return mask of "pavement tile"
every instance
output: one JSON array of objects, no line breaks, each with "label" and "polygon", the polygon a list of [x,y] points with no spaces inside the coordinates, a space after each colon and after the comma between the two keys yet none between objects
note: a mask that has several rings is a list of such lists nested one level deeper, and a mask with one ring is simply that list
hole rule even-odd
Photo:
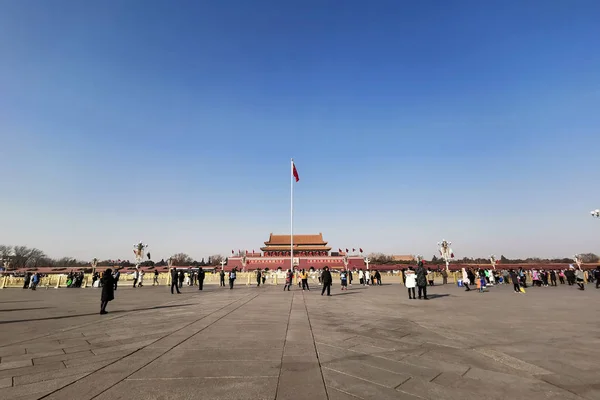
[{"label": "pavement tile", "polygon": [[368,381],[325,368],[323,371],[325,382],[328,388],[337,389],[346,393],[357,397],[363,399],[394,400],[416,400],[422,398],[406,393],[399,392],[393,389]]},{"label": "pavement tile", "polygon": [[3,377],[5,378],[0,378],[0,388],[3,388],[12,386],[13,382],[13,378],[9,377]]},{"label": "pavement tile", "polygon": [[24,360],[20,360],[4,362],[0,362],[0,371],[15,369],[29,366],[33,365],[31,359],[26,359]]},{"label": "pavement tile", "polygon": [[90,357],[94,355],[89,349],[84,351],[80,351],[75,353],[63,354],[65,353],[46,357],[36,358],[33,359],[33,365],[40,365],[50,363],[57,361],[63,361],[73,359]]},{"label": "pavement tile", "polygon": [[6,396],[5,398],[9,399],[16,398],[20,396],[32,395],[46,392],[58,389],[75,381],[84,376],[84,374],[80,374],[46,381],[41,384],[38,382],[29,384],[10,387],[2,389],[2,396]]},{"label": "pavement tile", "polygon": [[33,374],[41,372],[45,372],[51,370],[57,370],[65,368],[65,366],[62,361],[57,361],[52,363],[39,365],[33,365],[33,367],[30,363],[28,367],[24,367],[12,369],[0,370],[0,378],[21,376],[24,375]]},{"label": "pavement tile", "polygon": [[17,376],[13,378],[13,382],[14,386],[30,384],[38,382],[40,383],[45,381],[76,375],[81,375],[95,371],[107,365],[112,361],[109,360],[105,360],[103,361],[93,362],[78,366],[78,367],[67,368],[32,374]]},{"label": "pavement tile", "polygon": [[59,355],[63,355],[66,353],[62,349],[58,349],[44,352],[32,353],[2,357],[0,364],[12,361],[31,360],[35,358],[39,358]]},{"label": "pavement tile", "polygon": [[235,360],[227,361],[212,361],[209,363],[199,363],[195,361],[183,362],[175,362],[171,359],[164,360],[160,358],[142,369],[131,376],[132,379],[142,378],[146,379],[159,378],[198,377],[209,377],[236,376],[241,377],[264,376],[278,376],[281,365],[281,361],[239,361]]},{"label": "pavement tile", "polygon": [[277,378],[220,379],[187,378],[183,379],[153,380],[149,381],[145,380],[128,380],[116,385],[100,395],[95,399],[102,400],[151,400],[184,399],[235,400],[274,400],[277,383]]}]

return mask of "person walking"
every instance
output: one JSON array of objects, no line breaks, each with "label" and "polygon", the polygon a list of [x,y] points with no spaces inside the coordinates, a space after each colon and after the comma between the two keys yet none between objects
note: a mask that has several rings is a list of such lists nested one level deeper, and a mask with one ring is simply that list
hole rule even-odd
[{"label": "person walking", "polygon": [[365,285],[364,274],[363,270],[361,268],[358,273],[359,281],[360,284],[364,286]]},{"label": "person walking", "polygon": [[326,265],[323,269],[322,278],[323,286],[321,295],[324,295],[325,291],[327,292],[327,296],[331,296],[330,292],[332,281],[332,277],[328,267]]},{"label": "person walking", "polygon": [[139,271],[136,267],[136,269],[133,274],[133,288],[136,288],[138,280],[139,275]]},{"label": "person walking", "polygon": [[31,290],[36,290],[36,288],[39,282],[40,278],[40,277],[38,273],[34,273],[32,279],[31,284],[30,286]]},{"label": "person walking", "polygon": [[260,269],[256,269],[256,275],[257,287],[260,287],[261,283],[261,271]]},{"label": "person walking", "polygon": [[205,278],[205,271],[200,266],[198,273],[198,280],[199,290],[203,290],[203,285]]},{"label": "person walking", "polygon": [[181,288],[182,288],[185,277],[184,271],[183,270],[179,270],[178,273],[178,287]]},{"label": "person walking", "polygon": [[179,276],[176,268],[172,268],[170,272],[171,278],[171,294],[174,294],[174,290],[172,289],[176,289],[177,293],[177,294],[181,294],[178,284],[178,278]]},{"label": "person walking", "polygon": [[575,274],[576,282],[580,290],[585,290],[585,284],[584,286],[585,281],[585,277],[584,272],[581,268],[578,268],[575,272]]},{"label": "person walking", "polygon": [[144,275],[145,275],[144,271],[140,269],[140,270],[138,274],[138,287],[143,287],[143,283]]},{"label": "person walking", "polygon": [[112,270],[109,268],[105,270],[103,275],[101,279],[102,286],[101,299],[101,307],[100,314],[107,314],[106,307],[109,301],[114,300],[114,278],[112,274]]},{"label": "person walking", "polygon": [[411,268],[413,267],[409,267],[408,270],[404,271],[405,278],[404,283],[408,291],[409,299],[416,299],[415,291],[416,283],[416,276],[415,271]]},{"label": "person walking", "polygon": [[600,287],[600,266],[597,266],[596,270],[594,271],[594,275],[596,282],[596,289],[599,289]]},{"label": "person walking", "polygon": [[427,272],[423,265],[423,261],[419,261],[418,266],[416,270],[416,283],[418,287],[418,297],[420,300],[423,296],[423,299],[428,300],[427,293]]},{"label": "person walking", "polygon": [[229,284],[230,290],[232,290],[234,286],[234,282],[235,282],[237,276],[236,275],[236,268],[235,268],[231,270],[229,274]]},{"label": "person walking", "polygon": [[465,291],[469,291],[471,290],[469,286],[471,283],[469,275],[464,267],[463,269],[462,267],[462,274],[463,286],[465,286]]},{"label": "person walking", "polygon": [[158,286],[159,284],[158,280],[159,276],[159,274],[157,270],[155,270],[154,273],[153,282],[153,286]]}]

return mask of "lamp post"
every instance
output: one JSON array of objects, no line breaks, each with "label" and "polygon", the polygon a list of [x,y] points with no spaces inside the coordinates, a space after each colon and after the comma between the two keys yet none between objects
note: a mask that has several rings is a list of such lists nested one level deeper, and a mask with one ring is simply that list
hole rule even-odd
[{"label": "lamp post", "polygon": [[490,262],[494,270],[496,270],[497,259],[496,259],[495,255],[491,254],[493,255],[490,255]]},{"label": "lamp post", "polygon": [[4,266],[4,270],[6,273],[9,269],[11,264],[11,259],[7,257],[3,259],[2,258],[3,268]]},{"label": "lamp post", "polygon": [[148,245],[143,243],[141,240],[138,244],[133,244],[136,263],[136,268],[138,268],[142,261],[144,256],[144,252]]},{"label": "lamp post", "polygon": [[223,260],[220,262],[222,270],[224,270],[224,266],[227,262],[224,260]]},{"label": "lamp post", "polygon": [[440,254],[442,258],[445,262],[447,272],[449,269],[449,264],[451,260],[454,256],[452,249],[450,248],[451,242],[447,241],[444,239],[440,242],[438,242],[439,250]]},{"label": "lamp post", "polygon": [[95,258],[91,261],[92,271],[92,277],[95,273],[96,267],[97,267],[99,259]]},{"label": "lamp post", "polygon": [[598,209],[591,211],[591,213],[592,217],[599,218],[600,218],[600,209]]},{"label": "lamp post", "polygon": [[366,267],[368,271],[369,269],[369,263],[372,261],[367,257],[365,257],[364,262],[366,263]]},{"label": "lamp post", "polygon": [[582,259],[580,255],[577,254],[573,256],[573,259],[577,265],[579,270],[581,270]]}]

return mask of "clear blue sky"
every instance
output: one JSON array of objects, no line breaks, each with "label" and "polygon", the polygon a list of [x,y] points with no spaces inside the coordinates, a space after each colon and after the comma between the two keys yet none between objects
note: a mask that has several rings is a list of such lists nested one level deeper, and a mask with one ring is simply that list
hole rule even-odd
[{"label": "clear blue sky", "polygon": [[295,158],[301,180],[295,187],[295,233],[322,233],[333,247],[361,247],[368,252],[435,254],[438,240],[452,240],[456,256],[569,256],[576,252],[600,251],[600,221],[593,220],[588,211],[600,207],[599,162],[600,117],[600,2],[594,0],[564,1],[308,1],[59,1],[8,0],[0,2],[0,133],[2,181],[0,243],[36,246],[53,256],[131,258],[133,242],[147,241],[155,259],[183,251],[197,258],[241,248],[257,250],[270,233],[289,233],[290,156]]}]

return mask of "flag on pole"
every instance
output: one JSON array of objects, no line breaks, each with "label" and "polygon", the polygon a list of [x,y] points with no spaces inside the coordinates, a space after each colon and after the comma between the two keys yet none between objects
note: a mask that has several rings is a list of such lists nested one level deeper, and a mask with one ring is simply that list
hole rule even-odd
[{"label": "flag on pole", "polygon": [[360,253],[363,253],[363,249],[361,248],[359,249]]},{"label": "flag on pole", "polygon": [[342,253],[342,249],[340,248],[338,249],[339,253]]},{"label": "flag on pole", "polygon": [[234,250],[231,251],[232,255],[234,254]]},{"label": "flag on pole", "polygon": [[345,250],[346,250],[346,253],[350,252],[349,251],[347,247]]},{"label": "flag on pole", "polygon": [[355,248],[354,249],[353,247],[352,252],[355,252]]},{"label": "flag on pole", "polygon": [[292,160],[292,165],[293,175],[295,179],[296,183],[297,182],[299,181],[299,177],[298,172],[295,166],[295,164]]}]

